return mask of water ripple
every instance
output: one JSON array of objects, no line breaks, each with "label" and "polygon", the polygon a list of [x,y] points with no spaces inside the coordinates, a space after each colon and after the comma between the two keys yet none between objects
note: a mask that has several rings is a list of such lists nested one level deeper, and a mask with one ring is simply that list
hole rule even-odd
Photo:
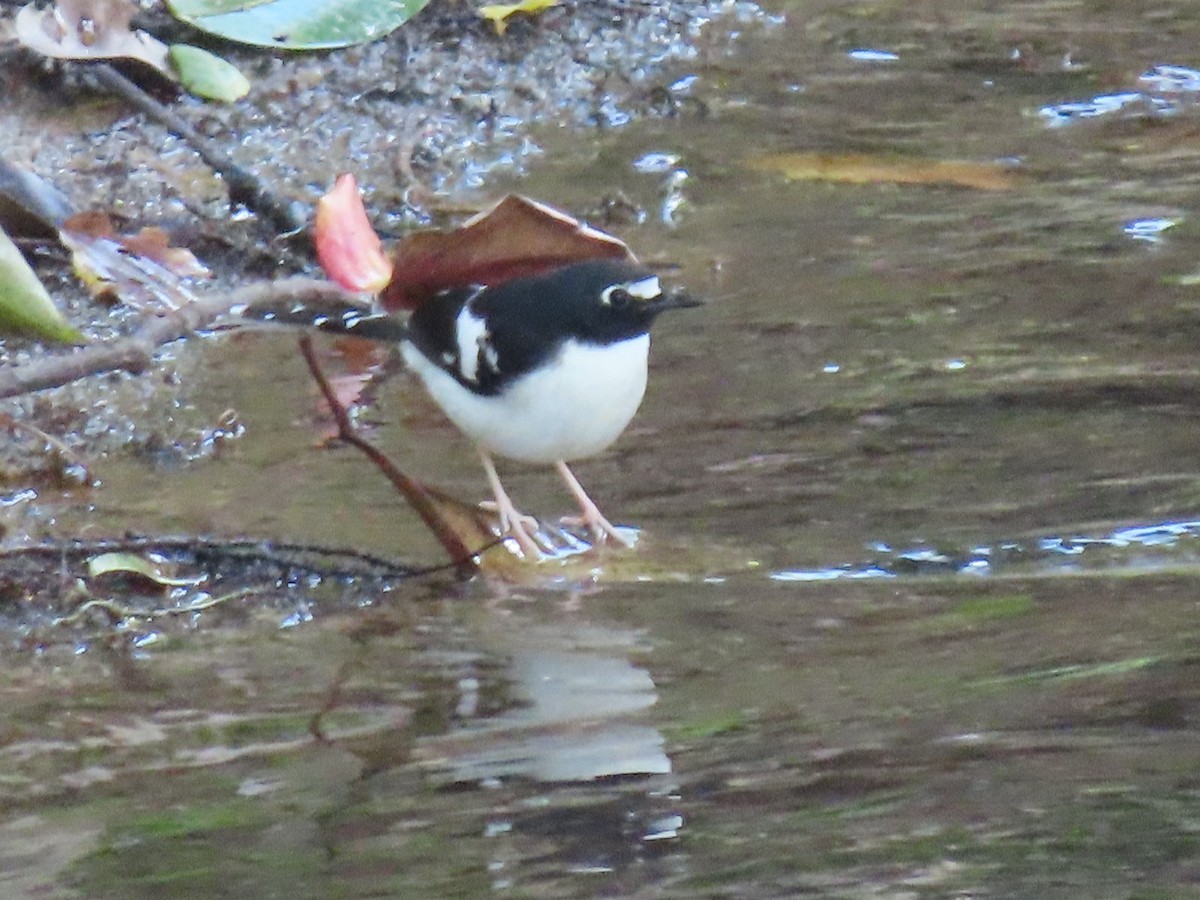
[{"label": "water ripple", "polygon": [[1136,90],[1094,96],[1088,100],[1063,102],[1042,107],[1038,113],[1050,127],[1060,127],[1084,119],[1094,118],[1124,111],[1154,116],[1173,115],[1186,106],[1194,106],[1200,98],[1200,69],[1163,63],[1138,76]]},{"label": "water ripple", "polygon": [[869,545],[881,556],[870,562],[809,569],[785,569],[771,572],[770,579],[780,582],[795,582],[960,575],[973,576],[1060,573],[1091,570],[1122,568],[1153,571],[1175,566],[1200,564],[1200,519],[1123,527],[1102,536],[1047,536],[1026,541],[1007,542],[961,550],[925,545],[896,550],[883,543]]}]

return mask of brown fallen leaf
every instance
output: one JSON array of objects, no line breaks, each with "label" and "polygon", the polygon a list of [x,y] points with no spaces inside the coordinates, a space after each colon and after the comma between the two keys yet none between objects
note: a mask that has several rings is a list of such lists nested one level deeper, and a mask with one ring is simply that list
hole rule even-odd
[{"label": "brown fallen leaf", "polygon": [[191,251],[184,248],[171,246],[169,235],[160,228],[151,226],[143,228],[134,235],[120,237],[118,241],[126,253],[156,262],[175,275],[182,277],[206,277],[209,273],[208,269],[201,264]]},{"label": "brown fallen leaf", "polygon": [[787,180],[818,180],[857,184],[876,183],[920,184],[947,184],[982,190],[1012,190],[1020,184],[1022,176],[1011,167],[1002,164],[953,160],[942,160],[867,154],[837,154],[814,152],[794,152],[751,157],[746,163],[752,170],[782,174]]},{"label": "brown fallen leaf", "polygon": [[413,309],[438,291],[474,284],[493,285],[587,259],[604,258],[636,259],[624,242],[545,204],[517,195],[508,195],[492,208],[472,218],[459,227],[449,231],[424,231],[409,235],[395,248],[391,280],[380,296],[384,310]]},{"label": "brown fallen leaf", "polygon": [[208,276],[208,271],[189,250],[170,246],[169,236],[160,229],[151,227],[129,236],[117,234],[108,216],[104,213],[86,212],[69,217],[59,228],[60,241],[72,252],[72,262],[77,274],[92,294],[98,297],[114,297],[136,309],[157,305],[176,309],[195,299],[184,279]]},{"label": "brown fallen leaf", "polygon": [[87,60],[125,58],[138,60],[152,67],[169,80],[176,81],[177,77],[169,64],[167,45],[143,31],[132,29],[130,24],[136,9],[131,0],[60,0],[54,8],[38,9],[31,3],[21,8],[16,15],[14,24],[18,40],[28,48],[49,57],[63,59]]}]

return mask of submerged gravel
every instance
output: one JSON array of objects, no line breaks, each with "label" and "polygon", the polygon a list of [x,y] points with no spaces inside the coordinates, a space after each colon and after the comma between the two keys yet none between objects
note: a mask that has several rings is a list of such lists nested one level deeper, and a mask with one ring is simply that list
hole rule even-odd
[{"label": "submerged gravel", "polygon": [[[669,112],[694,80],[679,77],[679,65],[707,53],[722,53],[739,29],[764,17],[755,5],[739,1],[644,3],[617,1],[568,3],[533,18],[517,18],[501,37],[466,4],[437,1],[403,27],[377,43],[325,53],[273,54],[254,48],[220,47],[250,78],[253,88],[246,99],[226,106],[183,97],[174,106],[184,118],[284,196],[311,205],[340,171],[355,171],[384,229],[399,229],[425,220],[427,190],[464,202],[479,195],[495,172],[518,173],[541,152],[530,131],[535,125],[607,129],[641,115]],[[90,127],[96,101],[76,75],[63,76],[57,67],[53,75],[37,79],[15,75],[17,104],[0,113],[0,152],[51,179],[81,206],[117,211],[139,221],[171,220],[194,213],[211,218],[240,217],[228,206],[223,185],[184,143],[144,117],[109,107],[112,120]]]}]

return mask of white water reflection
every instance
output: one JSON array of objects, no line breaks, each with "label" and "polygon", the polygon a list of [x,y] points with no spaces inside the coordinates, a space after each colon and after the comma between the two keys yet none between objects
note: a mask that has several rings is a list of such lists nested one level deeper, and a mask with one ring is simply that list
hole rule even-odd
[{"label": "white water reflection", "polygon": [[848,54],[852,59],[870,62],[887,62],[899,60],[899,55],[890,51],[875,49],[864,49],[852,49]]},{"label": "white water reflection", "polygon": [[1190,67],[1173,65],[1159,65],[1138,77],[1138,82],[1148,91],[1165,94],[1174,93],[1200,93],[1200,71]]},{"label": "white water reflection", "polygon": [[1123,227],[1123,233],[1132,239],[1155,244],[1160,243],[1166,231],[1178,224],[1178,220],[1164,217],[1150,217],[1137,219],[1126,222]]},{"label": "white water reflection", "polygon": [[[505,636],[513,645],[490,649],[511,659],[505,674],[511,681],[508,692],[512,702],[500,715],[470,719],[460,730],[423,741],[418,751],[432,767],[444,770],[450,781],[487,783],[517,776],[543,782],[585,782],[612,777],[668,774],[672,771],[663,736],[654,726],[631,720],[657,702],[657,691],[649,672],[631,663],[627,655],[635,635],[588,628],[587,633],[545,627],[526,634]],[[477,688],[466,687],[458,709],[473,709]]]},{"label": "white water reflection", "polygon": [[1066,102],[1044,106],[1038,112],[1050,127],[1060,127],[1080,120],[1101,117],[1124,111],[1146,115],[1173,115],[1186,106],[1194,106],[1200,93],[1200,71],[1189,67],[1166,64],[1154,67],[1137,78],[1138,89],[1095,96],[1087,100]]},{"label": "white water reflection", "polygon": [[[1044,106],[1039,110],[1039,114],[1050,127],[1060,127],[1082,119],[1096,118],[1125,110],[1148,99],[1147,95],[1139,91],[1130,91],[1121,93],[1098,95],[1084,101],[1072,101]],[[1159,101],[1159,108],[1165,108],[1165,102]]]},{"label": "white water reflection", "polygon": [[[776,582],[796,582],[883,578],[907,576],[1019,574],[1023,568],[1039,573],[1050,571],[1077,571],[1086,567],[1107,570],[1124,568],[1151,571],[1200,560],[1200,521],[1179,521],[1124,527],[1102,536],[1048,536],[1028,541],[1011,541],[959,551],[921,545],[897,551],[882,541],[867,545],[882,557],[864,565],[849,564],[813,569],[789,569],[772,572],[769,577]],[[1145,553],[1151,547],[1155,553]]]}]

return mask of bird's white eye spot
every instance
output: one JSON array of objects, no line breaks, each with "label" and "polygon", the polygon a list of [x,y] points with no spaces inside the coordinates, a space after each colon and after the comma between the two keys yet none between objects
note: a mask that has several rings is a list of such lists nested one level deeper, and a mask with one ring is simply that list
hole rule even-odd
[{"label": "bird's white eye spot", "polygon": [[651,300],[661,295],[662,291],[660,281],[657,276],[649,276],[649,277],[627,284],[626,289],[629,294],[637,299],[644,300]]},{"label": "bird's white eye spot", "polygon": [[620,300],[623,294],[626,299],[631,298],[643,301],[648,301],[659,297],[662,293],[661,284],[658,277],[653,275],[634,281],[612,285],[604,289],[601,294],[601,302],[606,305],[612,305],[615,299]]}]

